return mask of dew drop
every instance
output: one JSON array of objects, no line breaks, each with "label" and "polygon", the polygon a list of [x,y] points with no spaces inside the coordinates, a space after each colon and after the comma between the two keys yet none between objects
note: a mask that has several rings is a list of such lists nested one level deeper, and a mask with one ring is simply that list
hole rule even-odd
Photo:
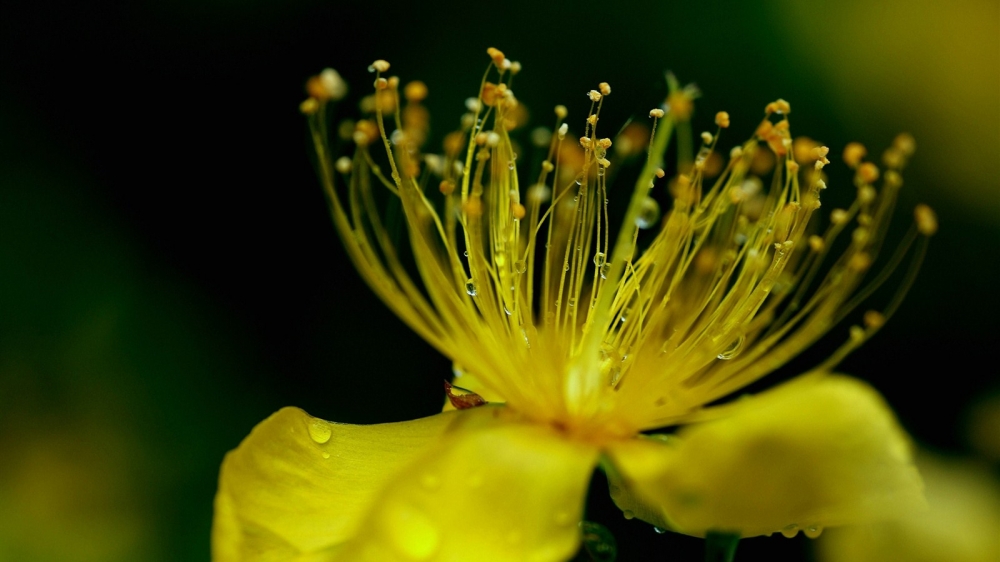
[{"label": "dew drop", "polygon": [[602,268],[605,264],[605,260],[606,258],[604,252],[597,252],[594,257],[594,263],[598,268]]},{"label": "dew drop", "polygon": [[656,200],[650,197],[646,197],[642,202],[638,213],[635,220],[636,226],[641,229],[647,229],[655,225],[660,216],[660,207]]},{"label": "dew drop", "polygon": [[567,301],[567,306],[570,308],[574,308],[576,305],[576,301],[577,301],[576,297],[569,297]]},{"label": "dew drop", "polygon": [[816,539],[822,534],[823,530],[822,526],[815,525],[806,527],[803,531],[805,536],[811,539]]},{"label": "dew drop", "polygon": [[564,271],[567,271],[567,273],[570,269],[570,267],[568,263],[564,265]]},{"label": "dew drop", "polygon": [[465,257],[469,257],[467,256],[469,255],[467,250],[463,252],[463,254]]},{"label": "dew drop", "polygon": [[465,285],[466,291],[468,295],[473,297],[477,296],[478,292],[476,286],[471,278],[467,280]]},{"label": "dew drop", "polygon": [[375,68],[373,65],[369,65],[367,69],[369,73],[374,73],[376,69]]},{"label": "dew drop", "polygon": [[607,279],[607,275],[609,274],[610,270],[610,264],[606,263],[600,268],[600,277],[603,279]]},{"label": "dew drop", "polygon": [[520,274],[526,272],[526,262],[523,260],[516,260],[514,263],[514,268],[515,272]]},{"label": "dew drop", "polygon": [[798,525],[794,524],[790,524],[781,529],[781,533],[784,537],[789,538],[793,538],[797,535],[798,531]]},{"label": "dew drop", "polygon": [[721,360],[730,360],[737,356],[741,352],[745,339],[745,335],[741,334],[721,353],[716,357]]},{"label": "dew drop", "polygon": [[630,510],[625,510],[624,512],[623,510],[623,515],[626,520],[631,520],[635,518],[635,513]]},{"label": "dew drop", "polygon": [[654,531],[658,534],[664,534],[668,531],[666,529],[654,526]]},{"label": "dew drop", "polygon": [[332,432],[330,424],[323,420],[315,419],[308,425],[308,432],[313,441],[319,444],[327,443],[331,439]]},{"label": "dew drop", "polygon": [[322,455],[323,458],[325,459],[329,459],[331,455],[327,452],[323,452]]},{"label": "dew drop", "polygon": [[509,161],[511,162],[508,162],[508,166],[507,166],[510,171],[512,171],[515,169],[515,165],[513,161]]}]

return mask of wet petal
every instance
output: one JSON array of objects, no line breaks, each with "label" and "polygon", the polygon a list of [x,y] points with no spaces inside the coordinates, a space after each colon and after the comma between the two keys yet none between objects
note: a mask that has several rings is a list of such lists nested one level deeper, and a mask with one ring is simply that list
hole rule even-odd
[{"label": "wet petal", "polygon": [[352,537],[375,497],[397,472],[431,447],[456,421],[469,416],[469,412],[449,413],[409,422],[363,426],[331,423],[315,418],[296,408],[284,408],[257,425],[239,447],[227,455],[222,465],[212,533],[213,561],[218,562],[238,561],[243,562],[290,560],[326,549]]},{"label": "wet petal", "polygon": [[566,440],[555,430],[532,424],[505,423],[499,425],[456,431],[453,436],[407,469],[384,490],[355,541],[350,542],[335,560],[363,560],[382,561],[405,560],[446,561],[556,561],[569,559],[580,544],[579,529],[585,494],[596,458],[596,448]]},{"label": "wet petal", "polygon": [[610,448],[612,495],[619,507],[653,523],[698,536],[710,530],[738,532],[743,536],[754,536],[784,530],[789,534],[800,529],[814,535],[825,526],[867,522],[899,516],[925,507],[921,480],[913,464],[908,439],[877,392],[858,380],[837,376],[807,381],[796,381],[743,402],[729,417],[683,429],[674,440],[637,439]]}]

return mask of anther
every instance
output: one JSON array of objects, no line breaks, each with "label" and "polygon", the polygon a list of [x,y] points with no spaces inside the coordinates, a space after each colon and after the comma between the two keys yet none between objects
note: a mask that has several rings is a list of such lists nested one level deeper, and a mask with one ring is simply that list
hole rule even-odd
[{"label": "anther", "polygon": [[335,169],[342,174],[347,174],[351,171],[352,165],[350,158],[342,155],[335,163]]},{"label": "anther", "polygon": [[601,92],[600,92],[596,90],[592,90],[587,93],[587,95],[592,102],[597,102],[598,100],[599,102],[602,97]]},{"label": "anther", "polygon": [[589,137],[583,136],[584,137],[580,137],[579,141],[582,147],[586,148],[590,148],[591,144],[591,140]]},{"label": "anther", "polygon": [[841,225],[847,222],[849,216],[847,211],[843,209],[834,209],[830,215],[830,221],[835,225]]},{"label": "anther", "polygon": [[522,70],[522,66],[520,62],[518,61],[512,61],[509,69],[512,75],[516,75],[517,74]]},{"label": "anther", "polygon": [[427,86],[421,81],[411,81],[404,87],[404,97],[411,102],[419,102],[423,100],[427,97],[428,91]]},{"label": "anther", "polygon": [[512,213],[515,219],[519,220],[523,218],[526,213],[526,209],[522,204],[518,203],[512,203]]},{"label": "anther", "polygon": [[879,176],[879,168],[874,164],[869,162],[865,162],[858,167],[857,173],[857,177],[859,181],[865,184],[870,184],[875,182]]},{"label": "anther", "polygon": [[710,133],[706,131],[707,132],[702,132],[700,136],[703,143],[707,145],[712,143],[713,139],[713,135]]},{"label": "anther", "polygon": [[815,252],[821,252],[825,247],[825,242],[822,237],[817,235],[813,235],[809,237],[808,242],[810,249]]},{"label": "anther", "polygon": [[894,140],[893,145],[895,149],[901,152],[905,156],[911,156],[915,150],[915,139],[909,133],[901,133]]},{"label": "anther", "polygon": [[560,104],[560,105],[555,106],[554,111],[558,119],[562,119],[566,117],[568,113],[565,106]]},{"label": "anther", "polygon": [[596,125],[598,119],[597,115],[593,114],[589,116],[588,115],[587,122],[592,125]]},{"label": "anther", "polygon": [[374,87],[378,90],[383,90],[388,88],[388,81],[384,78],[379,77],[374,83]]},{"label": "anther", "polygon": [[300,112],[307,115],[311,115],[316,113],[319,109],[320,105],[316,98],[310,97],[302,102],[299,107]]},{"label": "anther", "polygon": [[442,180],[439,185],[439,190],[442,194],[446,195],[451,195],[454,191],[456,186],[455,183],[449,180]]},{"label": "anther", "polygon": [[730,117],[728,113],[724,111],[721,111],[716,114],[715,119],[715,124],[721,128],[728,128],[730,125]]},{"label": "anther", "polygon": [[563,123],[558,130],[558,134],[560,141],[564,138],[568,131],[568,124],[564,123]]},{"label": "anther", "polygon": [[599,85],[599,89],[602,95],[605,96],[610,95],[611,91],[611,89],[610,85],[606,82],[601,82]]},{"label": "anther", "polygon": [[665,171],[661,168],[657,168],[654,172],[657,178],[662,179],[665,175]]},{"label": "anther", "polygon": [[664,111],[661,109],[658,108],[650,110],[649,115],[650,117],[655,118],[662,118],[664,115]]},{"label": "anther", "polygon": [[863,321],[866,327],[870,329],[877,329],[884,325],[886,321],[885,316],[880,312],[873,310],[869,310],[864,313],[863,317]]},{"label": "anther", "polygon": [[503,52],[493,47],[489,47],[487,50],[487,53],[498,68],[500,68],[506,58]]},{"label": "anther", "polygon": [[390,63],[382,59],[378,59],[371,64],[370,68],[372,71],[385,72],[390,68]]},{"label": "anther", "polygon": [[931,236],[938,230],[938,223],[936,215],[932,208],[924,204],[919,204],[914,208],[914,213],[918,231],[925,236]]},{"label": "anther", "polygon": [[845,146],[842,157],[844,162],[851,168],[857,168],[861,163],[867,152],[866,148],[862,144],[855,142],[851,142]]}]

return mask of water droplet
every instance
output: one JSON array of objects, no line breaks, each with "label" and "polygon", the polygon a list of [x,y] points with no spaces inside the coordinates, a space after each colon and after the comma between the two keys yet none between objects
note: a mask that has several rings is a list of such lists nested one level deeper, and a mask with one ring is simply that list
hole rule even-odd
[{"label": "water droplet", "polygon": [[623,515],[626,520],[631,520],[635,518],[635,513],[630,510],[625,510],[624,512],[623,510]]},{"label": "water droplet", "polygon": [[424,474],[421,479],[421,483],[423,487],[429,490],[433,490],[437,489],[440,485],[440,479],[436,476],[432,474]]},{"label": "water droplet", "polygon": [[318,419],[314,419],[308,426],[308,432],[313,441],[319,444],[324,444],[330,440],[332,433],[331,425],[326,421]]},{"label": "water droplet", "polygon": [[469,257],[467,256],[469,255],[467,250],[463,252],[463,254],[465,257]]},{"label": "water droplet", "polygon": [[781,529],[781,533],[784,537],[789,538],[793,538],[797,535],[798,531],[798,524],[790,524]]},{"label": "water droplet", "polygon": [[467,294],[473,297],[477,296],[478,292],[476,286],[471,278],[467,280],[465,287]]},{"label": "water droplet", "polygon": [[329,459],[331,455],[327,452],[323,452],[322,455],[323,458],[325,459]]},{"label": "water droplet", "polygon": [[741,333],[724,351],[718,354],[717,358],[721,360],[730,360],[737,356],[741,351],[746,337]]},{"label": "water droplet", "polygon": [[636,226],[641,229],[646,229],[655,225],[660,216],[660,207],[656,200],[650,197],[646,197],[642,202],[638,213],[635,220]]},{"label": "water droplet", "polygon": [[513,161],[509,161],[508,164],[508,169],[512,171],[515,169],[515,165]]},{"label": "water droplet", "polygon": [[621,377],[622,363],[622,359],[621,355],[614,346],[606,343],[601,345],[599,355],[601,360],[600,367],[600,371],[602,378],[612,386],[616,385]]},{"label": "water droplet", "polygon": [[629,308],[625,308],[622,312],[619,319],[623,324],[627,321],[628,317],[628,316],[631,311]]},{"label": "water droplet", "polygon": [[386,523],[385,527],[388,531],[390,542],[398,552],[409,559],[418,560],[425,560],[430,558],[438,551],[440,543],[440,534],[430,519],[415,508],[404,504],[398,504],[385,513]]},{"label": "water droplet", "polygon": [[803,531],[805,536],[811,539],[816,539],[821,535],[823,531],[823,527],[816,525],[812,525],[807,527]]},{"label": "water droplet", "polygon": [[369,65],[367,69],[369,73],[374,73],[376,69],[375,68],[373,65]]},{"label": "water droplet", "polygon": [[594,257],[594,263],[599,269],[605,265],[605,254],[602,252],[597,252]]},{"label": "water droplet", "polygon": [[576,305],[576,297],[569,297],[567,302],[567,306],[570,308],[574,308]]},{"label": "water droplet", "polygon": [[597,171],[597,175],[602,178],[605,174],[605,168],[601,166],[599,166]]},{"label": "water droplet", "polygon": [[507,316],[511,316],[512,314],[512,312],[508,307],[506,303],[503,304],[503,309],[505,313]]},{"label": "water droplet", "polygon": [[568,272],[570,269],[570,267],[568,263],[566,263],[563,270]]},{"label": "water droplet", "polygon": [[524,273],[526,270],[526,262],[523,260],[517,260],[514,264],[514,269],[516,273]]},{"label": "water droplet", "polygon": [[521,328],[521,332],[527,349],[531,347],[529,338],[527,332],[524,328]]},{"label": "water droplet", "polygon": [[658,534],[664,534],[668,531],[666,529],[654,526],[654,531]]},{"label": "water droplet", "polygon": [[601,267],[600,272],[600,277],[603,279],[607,279],[607,275],[609,274],[610,270],[610,264],[606,263]]}]

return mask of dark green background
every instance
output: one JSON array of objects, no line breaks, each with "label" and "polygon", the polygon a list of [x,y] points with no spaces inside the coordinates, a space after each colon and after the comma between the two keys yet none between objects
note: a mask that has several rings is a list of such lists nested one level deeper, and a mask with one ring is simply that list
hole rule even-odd
[{"label": "dark green background", "polygon": [[[780,96],[791,101],[793,131],[820,139],[838,151],[847,141],[860,140],[877,152],[903,129],[918,137],[918,154],[908,170],[894,236],[901,236],[916,202],[928,202],[939,211],[941,226],[921,276],[900,313],[876,338],[844,363],[843,370],[870,380],[888,397],[908,429],[927,447],[963,452],[963,412],[969,401],[997,387],[997,259],[1000,255],[1000,78],[1000,11],[995,2],[956,3],[951,30],[978,19],[960,11],[975,8],[993,20],[966,33],[940,35],[936,12],[918,1],[903,14],[862,3],[645,3],[629,6],[590,1],[557,6],[539,2],[413,4],[259,0],[252,2],[110,2],[4,7],[0,66],[0,530],[0,560],[207,560],[212,498],[220,459],[258,422],[283,405],[297,405],[324,419],[362,423],[406,420],[436,412],[449,365],[394,318],[359,281],[335,236],[311,163],[304,121],[297,111],[305,77],[328,65],[342,71],[356,100],[372,79],[364,70],[374,58],[387,58],[403,80],[421,78],[429,85],[434,133],[455,127],[465,98],[475,93],[490,45],[525,65],[514,90],[536,116],[531,125],[548,124],[550,107],[563,102],[577,118],[585,111],[585,92],[605,80],[615,89],[602,120],[617,124],[662,102],[666,68],[703,89],[694,126],[707,128],[714,111],[725,108],[734,118],[730,143],[749,136],[766,103]],[[701,541],[656,533],[645,523],[624,520],[596,481],[587,517],[613,529],[622,560],[699,560]],[[861,14],[856,42],[871,69],[863,86],[892,103],[876,105],[845,97],[842,38],[853,28],[851,9]],[[919,41],[955,41],[969,61],[929,60],[916,79],[905,70],[917,63],[884,46],[927,36]],[[738,558],[806,559],[810,544],[801,537],[747,540]],[[971,109],[985,125],[956,140],[939,131]],[[777,378],[814,364],[847,335],[845,326]],[[844,173],[826,196],[829,207],[850,202],[849,181]],[[956,85],[938,107],[920,106],[948,80]],[[980,71],[956,82],[948,67],[963,62]],[[970,153],[984,155],[976,168],[947,162]]]}]

